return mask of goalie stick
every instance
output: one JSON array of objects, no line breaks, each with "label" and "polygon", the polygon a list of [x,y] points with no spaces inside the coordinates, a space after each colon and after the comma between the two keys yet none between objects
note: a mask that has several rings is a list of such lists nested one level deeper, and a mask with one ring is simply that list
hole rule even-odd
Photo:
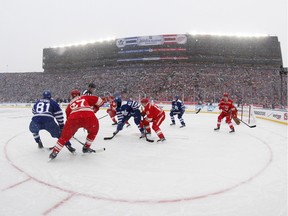
[{"label": "goalie stick", "polygon": [[251,126],[245,122],[240,119],[239,119],[241,122],[250,128],[255,128],[257,126],[255,125],[251,125]]},{"label": "goalie stick", "polygon": [[[95,153],[102,152],[106,150],[105,148],[98,149],[94,150],[95,149],[90,148],[94,154]],[[82,145],[84,146],[85,144],[75,137],[73,135],[73,139],[74,139]]]}]

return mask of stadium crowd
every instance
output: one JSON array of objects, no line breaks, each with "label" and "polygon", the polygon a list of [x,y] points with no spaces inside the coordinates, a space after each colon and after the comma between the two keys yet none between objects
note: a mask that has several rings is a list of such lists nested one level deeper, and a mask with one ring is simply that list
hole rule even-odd
[{"label": "stadium crowd", "polygon": [[240,104],[244,103],[261,105],[266,108],[272,108],[282,104],[287,106],[287,75],[282,82],[282,103],[281,100],[281,80],[278,68],[273,67],[247,66],[241,66],[221,64],[193,64],[187,63],[169,64],[128,64],[120,66],[79,69],[71,69],[64,71],[49,73],[0,73],[0,92],[1,94],[0,103],[9,102],[32,102],[39,98],[43,90],[48,89],[52,91],[53,98],[60,102],[65,102],[69,101],[69,91],[76,88],[82,90],[86,88],[88,84],[92,82],[96,84],[96,89],[95,93],[100,96],[105,96],[116,92],[120,92],[124,98],[132,98],[137,101],[141,97],[148,97],[156,101],[170,101],[177,93],[185,102],[206,103],[218,102],[224,92],[228,92],[231,96],[235,103]]}]

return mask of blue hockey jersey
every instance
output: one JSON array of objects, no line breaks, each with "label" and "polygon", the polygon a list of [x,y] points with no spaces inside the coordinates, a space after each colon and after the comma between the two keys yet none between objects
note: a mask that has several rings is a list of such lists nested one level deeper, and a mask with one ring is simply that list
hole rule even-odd
[{"label": "blue hockey jersey", "polygon": [[117,131],[123,130],[122,129],[126,121],[128,121],[131,116],[133,116],[135,121],[136,125],[140,124],[141,118],[141,114],[139,108],[140,108],[140,104],[138,102],[130,100],[128,100],[128,101],[119,107],[116,108],[116,113],[118,121]]},{"label": "blue hockey jersey", "polygon": [[173,112],[177,112],[184,113],[185,111],[185,106],[183,102],[181,100],[177,99],[178,100],[173,100],[172,103],[172,107],[171,111]]},{"label": "blue hockey jersey", "polygon": [[61,128],[62,127],[64,126],[64,117],[63,112],[58,103],[52,99],[39,99],[34,105],[32,109],[32,113],[35,115],[32,118],[33,121],[37,122],[41,122],[54,121],[54,117],[55,118]]}]

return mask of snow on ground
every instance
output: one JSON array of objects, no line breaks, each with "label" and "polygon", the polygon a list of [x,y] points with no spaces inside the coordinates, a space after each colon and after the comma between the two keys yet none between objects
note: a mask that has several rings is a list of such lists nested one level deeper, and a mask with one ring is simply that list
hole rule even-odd
[{"label": "snow on ground", "polygon": [[[220,132],[214,132],[212,128],[216,127],[217,115],[204,113],[194,114],[185,114],[186,128],[179,128],[179,122],[176,118],[177,126],[170,126],[169,112],[161,128],[168,142],[163,143],[151,143],[139,139],[139,132],[132,119],[130,121],[131,127],[125,128],[111,140],[102,140],[107,136],[111,136],[116,127],[111,125],[111,120],[107,117],[100,120],[100,131],[91,148],[98,149],[105,147],[107,151],[89,155],[83,155],[81,151],[82,145],[72,138],[71,142],[79,154],[73,155],[64,147],[55,160],[48,163],[49,152],[38,149],[32,135],[27,128],[32,116],[31,109],[25,108],[0,108],[1,129],[0,152],[0,166],[1,170],[0,187],[0,216],[62,215],[93,215],[110,216],[115,215],[128,216],[177,216],[181,215],[200,216],[287,216],[287,126],[262,120],[258,120],[256,128],[250,128],[242,124],[235,127],[236,133],[230,135],[228,125],[223,123]],[[43,143],[47,147],[53,146],[57,141],[46,132],[41,132]],[[81,128],[74,137],[85,143],[85,133]],[[100,110],[96,115],[100,117],[106,114],[104,110]],[[151,138],[157,140],[156,135],[153,131]]]}]

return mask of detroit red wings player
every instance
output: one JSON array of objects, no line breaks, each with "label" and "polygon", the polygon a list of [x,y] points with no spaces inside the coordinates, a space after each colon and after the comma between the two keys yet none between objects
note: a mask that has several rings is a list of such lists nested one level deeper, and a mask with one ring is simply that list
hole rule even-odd
[{"label": "detroit red wings player", "polygon": [[[115,102],[114,101],[114,96],[109,96],[107,100],[109,101],[109,107],[106,111],[110,117],[113,123],[111,124],[113,125],[117,125],[116,114],[116,108],[117,106]],[[127,128],[128,127],[130,126],[130,125],[128,121],[125,123]]]},{"label": "detroit red wings player", "polygon": [[109,98],[109,107],[106,112],[108,113],[113,123],[112,124],[112,125],[116,125],[117,123],[115,116],[116,118],[116,103],[114,102],[114,98],[115,97],[111,96]]},{"label": "detroit red wings player", "polygon": [[224,93],[223,96],[223,97],[218,105],[218,106],[221,111],[220,115],[218,116],[217,127],[213,129],[216,131],[218,131],[220,128],[221,122],[223,118],[226,118],[226,122],[229,126],[231,130],[230,129],[230,133],[234,133],[235,131],[234,127],[231,121],[231,117],[232,118],[236,116],[237,118],[237,110],[233,103],[233,100],[232,100],[228,98],[228,93]]},{"label": "detroit red wings player", "polygon": [[91,153],[92,151],[90,147],[95,138],[98,133],[99,129],[99,123],[97,118],[94,113],[104,104],[104,100],[97,96],[93,96],[85,95],[80,96],[80,90],[72,90],[71,93],[72,99],[68,105],[66,109],[66,119],[67,119],[60,137],[57,142],[52,152],[49,157],[50,159],[54,159],[61,150],[64,144],[72,138],[79,128],[83,128],[87,130],[88,133],[86,138],[86,142],[82,150],[83,153]]},{"label": "detroit red wings player", "polygon": [[164,120],[165,118],[165,112],[160,108],[156,105],[151,103],[150,102],[148,98],[143,98],[141,101],[141,103],[144,107],[144,111],[143,109],[142,114],[143,116],[147,115],[146,116],[142,122],[143,127],[145,127],[146,131],[147,134],[151,133],[150,122],[152,122],[152,128],[156,133],[159,138],[160,139],[156,141],[158,142],[162,142],[166,140],[160,128],[160,126]]}]

